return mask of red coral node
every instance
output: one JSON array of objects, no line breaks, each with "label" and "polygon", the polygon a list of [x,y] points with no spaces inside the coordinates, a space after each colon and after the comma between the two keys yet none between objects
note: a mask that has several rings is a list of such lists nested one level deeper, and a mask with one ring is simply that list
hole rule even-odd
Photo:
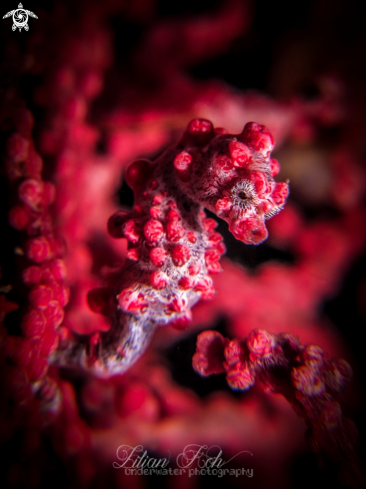
[{"label": "red coral node", "polygon": [[166,214],[166,218],[168,221],[172,221],[181,220],[181,217],[179,213],[174,209],[170,209]]},{"label": "red coral node", "polygon": [[324,379],[328,387],[334,392],[341,392],[345,386],[348,381],[352,378],[352,370],[349,364],[344,360],[338,359],[340,360],[334,360],[328,364],[325,370],[324,375]]},{"label": "red coral node", "polygon": [[233,367],[238,363],[242,362],[244,359],[244,349],[241,341],[237,339],[232,339],[234,340],[229,341],[226,347],[225,346],[224,354],[226,362],[225,369],[229,370]]},{"label": "red coral node", "polygon": [[57,349],[59,342],[59,337],[58,333],[54,327],[49,327],[44,333],[40,339],[39,348],[39,356],[47,357],[53,353]]},{"label": "red coral node", "polygon": [[189,265],[188,270],[189,275],[194,276],[199,274],[201,270],[201,267],[199,263],[191,263],[193,264]]},{"label": "red coral node", "polygon": [[216,244],[222,243],[223,238],[220,233],[215,232],[211,234],[210,233],[208,240],[209,238],[209,244],[215,247],[218,245]]},{"label": "red coral node", "polygon": [[256,192],[259,198],[260,197],[261,197],[269,192],[269,188],[268,181],[265,174],[263,172],[257,171],[252,171],[250,175],[250,181],[254,184]]},{"label": "red coral node", "polygon": [[162,289],[166,287],[168,281],[168,277],[167,276],[164,272],[160,271],[154,271],[150,276],[150,281],[152,286],[157,289]]},{"label": "red coral node", "polygon": [[227,212],[231,209],[232,205],[232,203],[230,199],[226,197],[223,198],[219,199],[218,199],[215,204],[215,207],[218,212]]},{"label": "red coral node", "polygon": [[202,224],[204,228],[207,232],[212,232],[218,225],[218,223],[213,219],[209,218],[205,218],[202,220]]},{"label": "red coral node", "polygon": [[260,153],[267,158],[270,154],[274,147],[274,140],[268,129],[264,125],[260,125],[253,122],[248,122],[244,127],[241,137],[248,146],[255,151]]},{"label": "red coral node", "polygon": [[67,276],[67,271],[65,262],[61,259],[55,259],[51,261],[50,261],[48,265],[49,268],[56,281],[62,282]]},{"label": "red coral node", "polygon": [[180,240],[184,235],[185,231],[183,227],[179,222],[180,221],[169,221],[166,226],[166,230],[167,238],[170,242],[176,242]]},{"label": "red coral node", "polygon": [[229,142],[229,149],[233,162],[233,166],[238,167],[242,167],[247,168],[250,164],[253,156],[251,151],[248,146],[247,146],[238,140],[234,139]]},{"label": "red coral node", "polygon": [[276,159],[272,158],[270,158],[270,171],[272,176],[276,176],[280,171],[280,167],[279,163]]},{"label": "red coral node", "polygon": [[189,242],[193,244],[197,242],[197,238],[195,233],[193,232],[188,232],[186,237]]},{"label": "red coral node", "polygon": [[190,250],[188,246],[184,245],[176,245],[173,250],[172,253],[172,258],[173,262],[176,266],[180,267],[186,264],[190,257]]},{"label": "red coral node", "polygon": [[9,224],[14,228],[20,231],[21,230],[25,229],[30,221],[30,218],[22,206],[15,206],[10,209],[8,214]]},{"label": "red coral node", "polygon": [[206,250],[205,255],[205,260],[206,266],[218,261],[219,260],[221,255],[220,254],[217,249],[213,248]]},{"label": "red coral node", "polygon": [[232,389],[239,390],[246,390],[253,386],[255,382],[255,374],[252,372],[247,363],[243,364],[238,364],[233,368],[228,371],[226,378],[229,385]]},{"label": "red coral node", "polygon": [[185,330],[190,324],[192,320],[192,315],[191,310],[187,311],[183,314],[177,317],[171,321],[170,320],[169,325],[178,330]]},{"label": "red coral node", "polygon": [[173,162],[175,169],[179,171],[186,171],[189,167],[192,161],[192,157],[188,152],[184,151],[179,153],[178,153]]},{"label": "red coral node", "polygon": [[278,206],[282,206],[285,202],[288,196],[289,192],[289,188],[287,184],[283,182],[279,182],[278,184],[277,182],[271,194],[271,197],[274,203]]},{"label": "red coral node", "polygon": [[147,222],[144,227],[144,235],[148,244],[151,246],[157,245],[162,238],[164,233],[163,230],[163,226],[161,222],[157,220],[152,219],[148,221]]},{"label": "red coral node", "polygon": [[222,272],[222,268],[219,262],[212,262],[207,264],[207,271],[212,274],[216,274]]},{"label": "red coral node", "polygon": [[44,194],[44,187],[43,182],[38,180],[32,179],[27,179],[19,185],[18,189],[18,193],[19,199],[30,207],[34,210],[38,210],[41,203],[42,203]]},{"label": "red coral node", "polygon": [[316,370],[306,365],[301,365],[301,366],[292,370],[291,375],[292,381],[294,386],[297,390],[303,394],[310,396],[319,395],[325,393],[325,387],[324,383],[321,378],[321,374]]},{"label": "red coral node", "polygon": [[160,267],[165,263],[167,256],[165,249],[160,247],[155,247],[157,248],[153,248],[150,252],[150,258],[152,262],[155,266]]},{"label": "red coral node", "polygon": [[302,357],[305,363],[318,368],[322,367],[324,363],[324,354],[323,350],[319,347],[315,345],[307,345],[303,351],[302,353]]},{"label": "red coral node", "polygon": [[40,235],[40,237],[29,239],[26,245],[26,254],[29,259],[37,263],[40,263],[52,257],[52,252],[51,248],[50,243],[46,237]]},{"label": "red coral node", "polygon": [[273,350],[275,344],[273,336],[265,330],[253,330],[248,336],[246,342],[248,348],[251,353],[259,357],[267,356],[271,354]]},{"label": "red coral node", "polygon": [[49,286],[44,285],[40,285],[31,289],[29,295],[29,301],[31,306],[38,309],[43,310],[47,307],[49,303],[53,298],[53,289]]},{"label": "red coral node", "polygon": [[116,211],[108,220],[107,225],[107,229],[110,235],[115,238],[120,238],[124,237],[124,233],[123,226],[128,218],[128,213],[123,211]]},{"label": "red coral node", "polygon": [[211,277],[210,277],[206,275],[199,278],[194,289],[194,290],[202,292],[201,293],[201,298],[204,299],[208,300],[214,297],[215,293],[215,291]]},{"label": "red coral node", "polygon": [[121,309],[127,312],[135,313],[136,312],[143,312],[148,304],[143,294],[138,291],[131,288],[127,288],[122,291],[117,297],[118,302]]},{"label": "red coral node", "polygon": [[48,306],[43,312],[47,320],[47,324],[53,326],[57,328],[62,324],[64,317],[64,311],[60,304],[56,300],[52,300],[48,305]]},{"label": "red coral node", "polygon": [[169,306],[169,309],[174,312],[178,312],[179,313],[187,310],[188,305],[188,301],[186,297],[182,296],[177,296],[172,299],[172,300]]},{"label": "red coral node", "polygon": [[224,350],[228,341],[219,333],[215,331],[206,331],[197,336],[197,350],[193,357],[193,368],[203,376],[224,372],[223,364],[225,360],[224,354]]},{"label": "red coral node", "polygon": [[36,309],[32,309],[26,313],[22,319],[21,324],[21,328],[23,333],[25,337],[29,338],[38,337],[42,335],[45,329],[47,321],[45,316],[40,310]]},{"label": "red coral node", "polygon": [[127,169],[125,175],[125,179],[128,185],[134,190],[140,190],[145,186],[149,179],[151,175],[152,170],[152,166],[148,160],[143,159],[139,159],[130,164]]},{"label": "red coral node", "polygon": [[134,244],[138,242],[141,236],[142,232],[141,226],[135,219],[131,219],[127,221],[126,221],[124,225],[123,226],[123,231],[124,237]]},{"label": "red coral node", "polygon": [[162,207],[154,206],[149,209],[149,211],[150,217],[153,219],[162,219],[163,217],[163,212],[161,208]]},{"label": "red coral node", "polygon": [[164,198],[162,194],[157,194],[153,197],[152,204],[154,206],[156,206],[161,204],[162,203]]},{"label": "red coral node", "polygon": [[192,289],[195,284],[195,279],[191,277],[187,276],[182,276],[178,282],[178,285],[182,288],[186,290]]},{"label": "red coral node", "polygon": [[139,261],[140,257],[140,249],[138,248],[130,248],[127,252],[127,258],[131,260],[136,262]]},{"label": "red coral node", "polygon": [[70,288],[66,286],[57,284],[54,284],[52,288],[53,292],[53,299],[57,301],[60,305],[60,306],[64,307],[68,304],[70,297]]},{"label": "red coral node", "polygon": [[212,133],[213,131],[213,127],[212,123],[208,120],[198,118],[193,120],[188,124],[187,128],[187,132],[191,134],[202,133]]},{"label": "red coral node", "polygon": [[219,166],[221,170],[225,171],[229,171],[233,168],[234,164],[233,160],[229,157],[225,155],[217,155],[215,159],[215,163]]},{"label": "red coral node", "polygon": [[265,240],[268,236],[268,232],[265,226],[264,220],[259,218],[252,217],[246,219],[231,221],[229,229],[233,234],[236,238],[242,241],[247,244],[259,244]]}]

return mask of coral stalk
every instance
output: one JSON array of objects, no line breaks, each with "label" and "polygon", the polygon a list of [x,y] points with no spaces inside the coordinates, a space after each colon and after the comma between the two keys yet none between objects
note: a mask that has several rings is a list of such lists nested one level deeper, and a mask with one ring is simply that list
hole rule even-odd
[{"label": "coral stalk", "polygon": [[282,394],[292,406],[297,414],[305,420],[307,428],[307,440],[312,450],[320,457],[339,463],[348,483],[360,482],[363,478],[355,448],[358,443],[358,431],[353,421],[342,414],[341,405],[341,396],[346,384],[353,377],[350,365],[342,359],[329,359],[322,349],[315,345],[302,345],[299,340],[290,334],[281,333],[276,335],[263,330],[253,330],[245,340],[234,339],[230,340],[215,331],[205,331],[198,336],[196,353],[193,358],[193,368],[203,376],[225,372],[227,381],[231,388],[237,390],[247,390],[259,381],[263,384],[267,391]]}]

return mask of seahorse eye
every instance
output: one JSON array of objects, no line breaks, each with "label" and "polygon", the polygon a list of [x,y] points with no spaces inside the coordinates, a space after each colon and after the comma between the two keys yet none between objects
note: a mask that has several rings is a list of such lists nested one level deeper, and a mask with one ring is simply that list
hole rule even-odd
[{"label": "seahorse eye", "polygon": [[244,192],[242,191],[238,193],[238,198],[242,199],[240,200],[245,200],[249,198],[249,196]]}]

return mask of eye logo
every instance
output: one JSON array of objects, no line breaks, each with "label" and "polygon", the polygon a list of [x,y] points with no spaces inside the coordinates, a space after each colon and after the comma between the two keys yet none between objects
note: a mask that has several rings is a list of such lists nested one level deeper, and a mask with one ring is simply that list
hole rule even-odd
[{"label": "eye logo", "polygon": [[29,16],[37,19],[39,18],[32,12],[28,10],[23,9],[23,5],[19,2],[18,8],[9,12],[3,16],[3,19],[7,18],[11,16],[13,17],[13,23],[12,30],[15,31],[18,27],[20,32],[23,27],[27,32],[29,29],[28,22],[28,18]]}]

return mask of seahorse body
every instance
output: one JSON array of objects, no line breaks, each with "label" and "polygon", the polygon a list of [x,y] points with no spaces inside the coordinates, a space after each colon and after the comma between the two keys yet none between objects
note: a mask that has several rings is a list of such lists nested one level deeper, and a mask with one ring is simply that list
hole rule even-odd
[{"label": "seahorse body", "polygon": [[229,135],[222,129],[214,129],[210,121],[195,119],[188,126],[181,141],[175,147],[168,150],[153,163],[146,160],[137,160],[128,167],[125,178],[134,191],[135,201],[133,210],[129,213],[118,211],[109,219],[108,230],[113,237],[128,239],[127,261],[119,273],[111,275],[106,288],[93,291],[89,294],[89,302],[92,308],[108,315],[112,321],[110,330],[90,337],[72,336],[65,341],[54,355],[54,361],[65,365],[76,364],[94,370],[96,374],[107,376],[126,371],[144,352],[156,327],[170,324],[179,328],[187,327],[191,319],[191,308],[198,300],[212,298],[215,292],[210,274],[221,272],[219,261],[225,250],[221,235],[214,231],[217,223],[204,215],[204,206],[229,223],[229,228],[236,238],[248,244],[259,244],[268,236],[264,221],[279,211],[285,202],[288,192],[287,183],[276,183],[273,178],[279,171],[279,164],[270,157],[275,142],[266,127],[248,122],[240,135]]}]

